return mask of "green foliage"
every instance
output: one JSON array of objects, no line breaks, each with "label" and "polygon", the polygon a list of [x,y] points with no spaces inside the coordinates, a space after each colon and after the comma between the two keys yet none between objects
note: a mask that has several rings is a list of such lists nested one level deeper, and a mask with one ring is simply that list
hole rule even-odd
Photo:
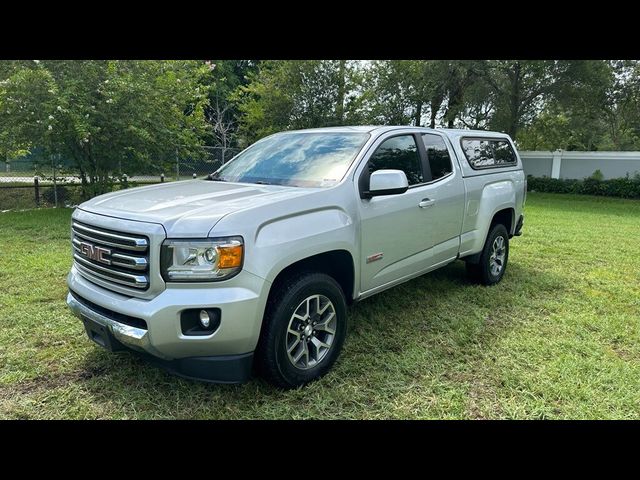
[{"label": "green foliage", "polygon": [[[606,90],[613,80],[612,72],[606,62],[598,61],[519,60],[484,61],[478,64],[479,80],[487,85],[490,92],[493,109],[488,125],[492,129],[506,132],[516,139],[521,130],[530,126],[545,110],[550,109],[550,114],[536,127],[543,130],[542,138],[546,139],[544,133],[548,133],[553,126],[554,121],[564,124],[566,117],[574,115],[589,116],[601,108],[602,101],[606,98]],[[586,112],[585,105],[592,109]],[[554,148],[561,148],[554,143]],[[536,137],[535,131],[532,136]]]},{"label": "green foliage", "polygon": [[545,111],[540,114],[532,123],[529,127],[522,130],[517,137],[518,141],[518,147],[523,150],[545,150],[552,151],[558,149],[569,150],[569,145],[573,145],[573,133],[569,124],[569,120],[564,112],[555,112]]},{"label": "green foliage", "polygon": [[600,169],[596,169],[593,173],[589,178],[595,180],[600,181],[604,180],[604,175]]},{"label": "green foliage", "polygon": [[200,143],[225,147],[244,147],[262,137],[283,130],[349,124],[400,124],[499,130],[511,134],[520,148],[531,150],[640,150],[640,61],[561,60],[385,60],[367,61],[323,60],[262,61],[244,60],[197,61],[0,61],[0,160],[15,158],[37,147],[45,156],[55,153],[73,159],[89,190],[100,193],[114,171],[133,174],[174,158],[176,145],[188,151]]},{"label": "green foliage", "polygon": [[200,144],[206,131],[204,109],[208,101],[207,90],[199,85],[200,77],[208,71],[204,62],[183,61],[51,61],[16,63],[6,70],[0,89],[0,131],[7,131],[12,142],[4,150],[10,150],[15,145],[44,148],[46,154],[60,154],[67,158],[72,158],[90,195],[102,193],[108,189],[111,176],[123,166],[123,172],[130,175],[169,158],[178,146],[185,150]]},{"label": "green foliage", "polygon": [[627,82],[620,83],[621,67],[614,62],[596,61],[573,61],[571,62],[558,62],[557,80],[550,94],[543,98],[544,102],[536,116],[526,125],[518,136],[519,145],[524,149],[573,150],[630,150],[639,145],[634,138],[631,131],[620,124],[623,120],[619,112],[621,105],[621,92],[628,87]]},{"label": "green foliage", "polygon": [[419,61],[393,60],[389,61],[373,61],[371,67],[365,74],[368,88],[365,97],[367,108],[367,119],[373,124],[401,125],[410,124],[418,113],[417,110],[424,100],[421,96],[419,88],[422,82]]},{"label": "green foliage", "polygon": [[360,78],[356,62],[340,60],[296,60],[294,61],[265,61],[261,63],[259,72],[250,74],[250,81],[248,85],[239,87],[235,94],[234,98],[242,115],[240,129],[246,143],[251,143],[258,139],[281,130],[318,127],[358,123],[360,119],[359,114],[359,99],[356,93]]},{"label": "green foliage", "polygon": [[206,119],[209,125],[207,140],[209,144],[226,148],[238,146],[238,126],[241,113],[235,100],[235,91],[248,84],[251,75],[256,73],[259,68],[259,62],[247,60],[214,60],[205,62],[209,70],[201,79],[202,86],[207,89],[209,101],[204,110]]},{"label": "green foliage", "polygon": [[581,194],[625,198],[640,199],[640,175],[636,175],[632,177],[617,178],[604,180],[600,171],[596,170],[593,175],[583,180],[571,179],[556,179],[545,177],[527,177],[528,191],[536,192]]},{"label": "green foliage", "polygon": [[618,150],[640,148],[640,87],[638,62],[526,60],[472,61],[379,60],[368,62],[322,61],[296,61],[264,61],[249,74],[247,83],[239,87],[229,98],[236,104],[240,117],[239,132],[245,144],[280,130],[344,124],[379,124],[418,125],[491,129],[507,132],[525,149],[603,150],[608,148]]}]

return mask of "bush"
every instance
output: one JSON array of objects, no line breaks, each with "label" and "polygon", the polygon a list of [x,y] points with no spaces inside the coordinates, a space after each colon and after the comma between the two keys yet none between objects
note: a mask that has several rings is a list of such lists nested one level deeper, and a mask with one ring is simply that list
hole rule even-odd
[{"label": "bush", "polygon": [[[45,203],[49,205],[54,205],[55,203],[56,192],[54,192],[54,187],[49,185],[45,186],[41,186],[41,200]],[[59,185],[56,187],[57,193],[58,204],[63,206],[69,195],[68,189],[65,186]]]},{"label": "bush", "polygon": [[567,179],[554,179],[546,177],[537,177],[527,176],[528,191],[536,192],[580,194],[640,199],[640,175],[636,175],[632,177],[627,176],[623,178],[619,178],[603,180],[601,172],[597,171],[591,176],[583,180]]}]

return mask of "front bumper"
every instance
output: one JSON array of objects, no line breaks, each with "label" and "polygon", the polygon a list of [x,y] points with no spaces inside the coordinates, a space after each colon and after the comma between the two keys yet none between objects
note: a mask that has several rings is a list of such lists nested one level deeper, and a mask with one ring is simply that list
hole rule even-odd
[{"label": "front bumper", "polygon": [[108,333],[116,340],[118,344],[128,348],[142,352],[147,352],[161,358],[165,356],[162,353],[156,352],[150,341],[149,333],[147,329],[136,327],[119,322],[107,314],[96,311],[89,306],[86,301],[81,300],[79,296],[70,291],[67,296],[67,304],[72,311],[76,316],[84,321],[87,319],[94,322],[108,330]]},{"label": "front bumper", "polygon": [[70,292],[67,297],[67,302],[72,311],[85,322],[85,327],[90,338],[100,345],[112,351],[128,350],[141,355],[152,363],[178,376],[201,381],[220,383],[241,383],[246,381],[250,378],[253,362],[253,352],[236,355],[220,355],[200,357],[190,357],[170,360],[153,353],[155,350],[149,339],[148,330],[123,324],[101,313],[91,309]]},{"label": "front bumper", "polygon": [[[221,285],[201,284],[168,286],[165,290],[150,300],[124,296],[89,282],[73,267],[66,280],[71,292],[67,297],[67,304],[77,317],[87,319],[104,327],[117,346],[140,352],[164,367],[180,375],[212,381],[244,381],[249,374],[252,354],[257,344],[265,305],[270,283],[245,271]],[[219,308],[221,312],[221,325],[213,334],[206,336],[188,336],[183,334],[180,325],[180,314],[186,308]],[[141,321],[136,327],[122,318],[129,317]],[[206,375],[207,371],[219,372],[215,375]],[[230,368],[220,366],[229,364]],[[231,371],[232,375],[224,372]]]}]

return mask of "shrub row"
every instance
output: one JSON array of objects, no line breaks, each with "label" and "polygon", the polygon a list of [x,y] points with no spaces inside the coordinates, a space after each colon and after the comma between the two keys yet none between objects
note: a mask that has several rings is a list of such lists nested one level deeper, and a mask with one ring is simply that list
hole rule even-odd
[{"label": "shrub row", "polygon": [[640,174],[633,177],[628,177],[603,180],[596,175],[594,175],[583,180],[567,179],[556,179],[545,177],[537,177],[527,176],[528,191],[536,192],[580,194],[605,196],[627,198],[636,198],[640,199]]}]

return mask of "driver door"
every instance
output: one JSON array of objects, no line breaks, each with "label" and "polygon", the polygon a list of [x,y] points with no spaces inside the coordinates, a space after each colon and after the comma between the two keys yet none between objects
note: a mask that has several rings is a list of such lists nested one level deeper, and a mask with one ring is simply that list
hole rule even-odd
[{"label": "driver door", "polygon": [[384,195],[361,199],[359,204],[361,223],[361,292],[363,293],[428,268],[430,264],[431,248],[433,244],[424,205],[428,204],[426,180],[430,179],[430,172],[424,172],[424,166],[421,141],[417,134],[405,133],[383,137],[367,161],[358,181],[360,191],[368,191],[369,174],[380,169],[395,169],[404,171],[410,187],[405,193],[393,195]]}]

